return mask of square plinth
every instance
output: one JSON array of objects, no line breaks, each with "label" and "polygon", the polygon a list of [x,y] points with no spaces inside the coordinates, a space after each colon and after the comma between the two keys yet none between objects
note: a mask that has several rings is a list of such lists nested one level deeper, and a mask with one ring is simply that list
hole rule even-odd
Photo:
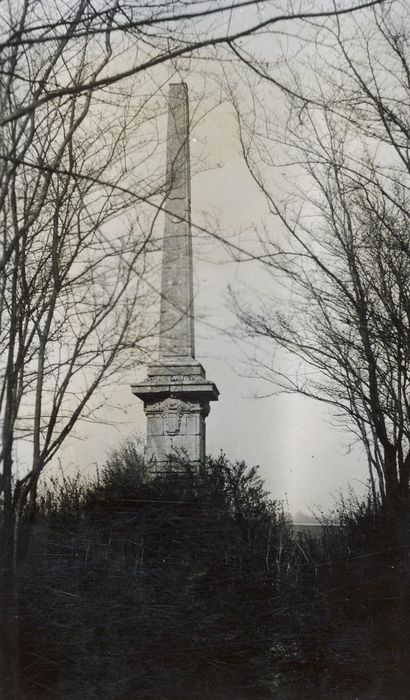
[{"label": "square plinth", "polygon": [[186,455],[191,462],[203,462],[205,458],[205,419],[209,412],[209,402],[218,399],[219,392],[214,383],[207,381],[202,367],[198,365],[190,367],[190,374],[186,372],[186,364],[183,372],[177,372],[178,367],[173,365],[166,374],[161,366],[150,367],[146,382],[132,386],[133,393],[143,400],[147,423],[147,441],[146,456],[160,464],[168,461],[170,456],[177,451]]}]

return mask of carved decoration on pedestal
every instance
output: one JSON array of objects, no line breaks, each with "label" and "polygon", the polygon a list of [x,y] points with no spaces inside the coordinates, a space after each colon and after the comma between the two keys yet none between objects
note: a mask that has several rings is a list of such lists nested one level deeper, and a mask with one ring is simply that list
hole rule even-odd
[{"label": "carved decoration on pedestal", "polygon": [[180,432],[182,416],[186,408],[183,402],[174,398],[167,398],[163,403],[162,412],[163,410],[164,428],[164,434],[171,435],[176,435]]}]

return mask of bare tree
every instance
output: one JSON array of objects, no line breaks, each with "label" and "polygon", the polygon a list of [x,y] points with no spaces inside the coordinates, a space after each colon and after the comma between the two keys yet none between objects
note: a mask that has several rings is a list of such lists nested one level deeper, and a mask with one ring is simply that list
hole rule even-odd
[{"label": "bare tree", "polygon": [[[409,403],[410,319],[409,274],[410,270],[409,213],[408,109],[410,92],[409,74],[408,7],[393,3],[392,7],[375,9],[366,26],[350,17],[345,24],[338,18],[315,36],[314,53],[317,73],[292,71],[288,82],[289,108],[284,129],[278,129],[266,107],[266,76],[257,76],[265,96],[264,104],[252,95],[259,109],[252,110],[252,121],[244,118],[235,99],[244,159],[255,182],[261,188],[273,218],[264,241],[264,263],[276,279],[286,280],[288,294],[279,294],[269,308],[237,305],[237,313],[250,334],[265,336],[303,362],[305,370],[293,375],[266,367],[267,374],[279,390],[303,394],[331,405],[336,414],[363,443],[368,457],[371,477],[375,477],[383,500],[391,511],[407,499],[410,473],[410,407]],[[292,194],[282,195],[274,185],[279,161],[281,170],[293,167]],[[280,160],[285,145],[287,164]],[[303,86],[309,84],[309,95]]]},{"label": "bare tree", "polygon": [[[153,166],[149,170],[141,166],[149,154],[155,154],[159,144],[156,125],[146,97],[130,99],[129,86],[118,96],[106,93],[103,100],[93,100],[91,92],[47,102],[27,116],[2,128],[1,150],[2,158],[0,177],[2,256],[0,315],[0,403],[1,531],[2,665],[15,669],[10,697],[18,697],[17,644],[18,585],[15,577],[21,516],[26,506],[33,514],[39,476],[80,419],[93,417],[95,392],[117,374],[139,363],[155,325],[149,310],[155,300],[150,283],[151,254],[156,248],[155,225],[164,197],[164,186]],[[36,76],[48,57],[20,53],[18,46],[5,49],[2,57],[6,78],[0,81],[1,105],[9,110],[23,92],[26,97],[37,92]],[[83,38],[68,69],[74,81],[80,81],[88,66],[88,37]],[[22,439],[31,446],[31,457],[22,473],[17,472],[16,459]],[[150,213],[137,205],[149,194],[158,204]],[[106,67],[106,55],[92,65],[96,76]],[[130,188],[130,181],[139,193],[138,199]],[[48,79],[54,80],[52,67]]]},{"label": "bare tree", "polygon": [[[149,173],[137,172],[137,165],[147,154],[147,124],[143,124],[144,133],[138,138],[139,110],[136,101],[132,107],[125,92],[119,105],[107,96],[104,105],[92,103],[91,92],[76,97],[47,103],[20,122],[11,124],[3,130],[2,151],[5,156],[1,173],[1,224],[3,253],[2,290],[0,310],[0,408],[2,439],[0,451],[2,470],[4,552],[8,563],[16,557],[19,518],[29,495],[33,509],[38,478],[43,468],[53,457],[78,420],[92,410],[91,399],[96,389],[117,371],[139,361],[141,340],[150,334],[152,292],[146,284],[149,261],[147,254],[157,247],[152,235],[158,212],[146,217],[128,187],[130,179],[145,178],[139,184],[140,193],[158,194],[163,188],[154,172],[150,183]],[[12,52],[9,61],[15,73],[2,86],[2,105],[13,104],[25,75],[29,84],[25,91],[37,89],[29,76],[38,68]],[[22,438],[32,442],[32,460],[26,473],[18,480],[13,465],[17,441]],[[86,44],[70,68],[74,80],[81,80],[84,68]],[[158,145],[154,126],[148,148],[152,153]],[[93,67],[96,73],[104,69],[105,60]],[[142,150],[137,159],[131,153],[138,146]]]},{"label": "bare tree", "polygon": [[[92,4],[85,0],[78,0],[69,6],[54,0],[42,8],[33,0],[20,0],[15,9],[6,5],[3,14],[5,30],[0,41],[0,51],[11,49],[26,55],[40,50],[48,56],[35,78],[38,87],[28,100],[23,90],[21,97],[3,114],[0,125],[16,120],[30,113],[38,107],[57,98],[104,89],[138,73],[153,69],[159,65],[196,54],[212,47],[228,47],[231,52],[236,52],[246,37],[273,30],[276,25],[298,20],[320,21],[330,16],[344,15],[380,4],[383,0],[353,1],[349,4],[321,1],[314,2],[311,9],[302,11],[299,3],[282,3],[277,0],[268,0],[262,6],[258,0],[238,0],[225,5],[204,0],[196,0],[188,5],[182,1],[174,1],[130,4],[121,0],[101,0]],[[107,71],[94,73],[92,61],[80,80],[74,80],[68,69],[56,70],[69,65],[78,42],[87,37],[90,56],[98,59],[102,54],[106,60]],[[125,54],[129,57],[131,51],[133,56],[126,68],[120,58]],[[58,76],[57,80],[50,80],[50,72]],[[3,73],[7,76],[7,69],[3,68]]]}]

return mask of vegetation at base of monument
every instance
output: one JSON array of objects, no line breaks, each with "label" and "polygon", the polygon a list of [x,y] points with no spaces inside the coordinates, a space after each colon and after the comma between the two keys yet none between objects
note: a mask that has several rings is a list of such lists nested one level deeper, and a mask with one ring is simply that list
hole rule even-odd
[{"label": "vegetation at base of monument", "polygon": [[[228,697],[226,689],[232,688],[232,697],[249,697],[265,681],[263,672],[271,623],[266,614],[290,541],[290,529],[280,504],[270,501],[256,470],[241,463],[229,464],[224,457],[209,461],[199,472],[184,461],[177,460],[164,475],[153,475],[131,446],[110,458],[96,481],[87,484],[75,477],[47,487],[40,498],[38,519],[22,567],[20,598],[22,602],[21,667],[27,666],[33,686],[24,692],[34,694],[46,687],[66,698],[83,697],[113,698],[162,697]],[[36,650],[29,642],[35,636]]]},{"label": "vegetation at base of monument", "polygon": [[112,455],[96,480],[85,482],[79,476],[47,482],[42,490],[37,524],[28,522],[18,568],[20,601],[19,640],[19,700],[131,699],[208,700],[266,698],[323,698],[403,699],[410,680],[407,660],[410,648],[407,619],[410,606],[410,561],[408,547],[410,519],[401,521],[401,532],[393,542],[390,528],[385,527],[383,509],[370,498],[360,503],[352,496],[342,499],[332,519],[322,518],[322,536],[295,535],[281,504],[270,500],[256,469],[241,463],[229,463],[224,456],[209,460],[199,471],[182,459],[174,459],[166,473],[154,475],[133,446],[129,445]]}]

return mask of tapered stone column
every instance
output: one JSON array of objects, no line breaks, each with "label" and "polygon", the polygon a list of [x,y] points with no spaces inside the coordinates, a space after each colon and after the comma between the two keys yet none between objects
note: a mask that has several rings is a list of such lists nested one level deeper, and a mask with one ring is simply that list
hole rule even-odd
[{"label": "tapered stone column", "polygon": [[219,393],[214,383],[207,381],[203,367],[195,358],[192,249],[189,135],[189,107],[186,83],[170,84],[169,95],[166,180],[167,194],[163,243],[159,349],[159,360],[147,368],[147,381],[132,387],[133,393],[143,400],[147,423],[147,458],[153,458],[160,465],[166,462],[175,449],[184,451],[192,462],[203,462],[205,458],[205,419],[209,412],[209,402],[217,399]]}]

